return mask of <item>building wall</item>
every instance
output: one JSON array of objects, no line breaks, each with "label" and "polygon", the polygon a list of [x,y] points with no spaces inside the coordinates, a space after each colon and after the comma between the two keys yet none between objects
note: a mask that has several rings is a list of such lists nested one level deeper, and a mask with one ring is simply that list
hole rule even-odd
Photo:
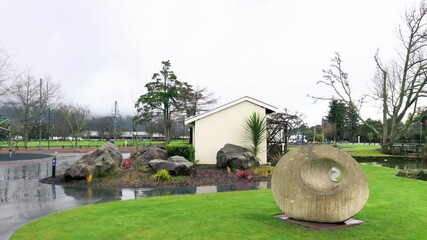
[{"label": "building wall", "polygon": [[[247,101],[241,103],[208,116],[199,120],[195,121],[193,133],[194,135],[193,142],[195,149],[195,158],[203,164],[216,164],[216,153],[227,143],[229,143],[245,147],[251,144],[244,139],[244,124],[247,119],[253,112],[257,112],[261,116],[265,116],[265,109],[257,105]],[[258,156],[263,163],[267,163],[266,148],[266,140],[261,146],[261,150]]]}]

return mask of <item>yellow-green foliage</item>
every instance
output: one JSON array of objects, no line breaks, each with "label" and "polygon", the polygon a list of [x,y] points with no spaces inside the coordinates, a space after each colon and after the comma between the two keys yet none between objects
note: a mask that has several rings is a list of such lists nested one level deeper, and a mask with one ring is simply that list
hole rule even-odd
[{"label": "yellow-green foliage", "polygon": [[172,177],[169,172],[169,171],[165,169],[163,169],[159,170],[153,177],[153,180],[156,181],[168,181],[172,179]]},{"label": "yellow-green foliage", "polygon": [[253,170],[254,174],[259,175],[266,176],[270,176],[272,173],[274,169],[274,167],[270,165],[260,165],[262,166],[255,167]]},{"label": "yellow-green foliage", "polygon": [[147,166],[146,165],[142,165],[138,167],[138,170],[142,172],[146,172],[147,170]]},{"label": "yellow-green foliage", "polygon": [[90,174],[86,176],[86,179],[89,184],[92,182],[93,178],[93,177],[92,173],[88,173]]}]

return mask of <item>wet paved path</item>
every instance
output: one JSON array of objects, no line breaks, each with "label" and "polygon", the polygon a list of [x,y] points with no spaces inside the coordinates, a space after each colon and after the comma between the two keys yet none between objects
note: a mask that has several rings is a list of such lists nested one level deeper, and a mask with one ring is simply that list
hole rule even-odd
[{"label": "wet paved path", "polygon": [[[150,191],[153,189],[98,189],[88,190],[87,188],[71,187],[65,187],[58,185],[45,184],[39,183],[39,180],[52,175],[52,155],[46,154],[24,154],[15,154],[10,160],[9,155],[4,154],[0,154],[0,240],[9,239],[15,230],[29,222],[49,214],[60,211],[88,204],[118,200],[132,199],[149,196],[144,193]],[[57,164],[56,173],[60,174],[74,162],[81,157],[84,153],[57,153]],[[124,157],[128,157],[129,153],[123,153]]]},{"label": "wet paved path", "polygon": [[[21,158],[27,160],[12,161],[5,161],[4,157],[0,157],[4,161],[0,161],[0,239],[8,239],[16,229],[28,222],[51,213],[87,204],[92,202],[85,200],[79,201],[67,195],[62,187],[58,186],[38,183],[40,179],[51,175],[51,161],[52,157],[48,155],[33,155],[27,154],[28,156]],[[62,154],[58,156],[58,169],[62,169],[66,162],[71,162],[76,160],[81,154]]]}]

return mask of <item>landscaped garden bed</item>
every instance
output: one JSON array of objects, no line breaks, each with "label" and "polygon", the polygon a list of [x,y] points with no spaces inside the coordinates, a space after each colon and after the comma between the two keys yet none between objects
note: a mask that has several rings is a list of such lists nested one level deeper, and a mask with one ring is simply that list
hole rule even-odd
[{"label": "landscaped garden bed", "polygon": [[[238,184],[271,180],[271,176],[267,174],[269,176],[263,176],[263,172],[256,169],[246,172],[250,175],[249,179],[244,176],[240,176],[236,171],[229,172],[225,169],[220,169],[213,165],[196,165],[194,168],[194,173],[189,176],[177,176],[167,181],[157,181],[153,179],[155,173],[149,166],[143,166],[138,168],[122,169],[108,176],[100,178],[94,177],[90,184],[91,187],[96,188],[145,188],[170,187],[193,186],[224,185],[229,184]],[[39,181],[43,183],[71,186],[76,186],[87,187],[89,183],[84,179],[80,180],[64,181],[60,176],[55,178],[46,178]]]}]

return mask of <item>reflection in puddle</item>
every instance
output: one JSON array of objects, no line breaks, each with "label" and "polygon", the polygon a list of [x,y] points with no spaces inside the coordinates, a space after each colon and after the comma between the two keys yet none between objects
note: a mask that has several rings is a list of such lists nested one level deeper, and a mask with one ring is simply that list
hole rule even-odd
[{"label": "reflection in puddle", "polygon": [[252,190],[271,188],[271,183],[266,181],[264,182],[256,182],[244,184],[236,184],[212,186],[187,187],[165,188],[140,188],[110,189],[102,189],[78,187],[56,186],[62,188],[65,194],[78,200],[93,200],[98,203],[101,202],[105,202],[117,200],[128,200],[140,198],[159,196],[191,194],[199,194],[223,192],[231,191]]},{"label": "reflection in puddle", "polygon": [[[52,199],[57,199],[62,194],[73,198],[76,200],[85,202],[89,201],[102,202],[117,200],[126,200],[146,197],[185,194],[197,194],[246,190],[271,188],[270,182],[257,182],[246,184],[238,184],[211,186],[189,187],[165,188],[154,189],[148,188],[128,189],[130,188],[120,189],[92,189],[85,187],[70,187],[66,186],[41,184],[38,181],[43,178],[51,176],[52,172],[51,161],[47,159],[45,162],[35,163],[16,167],[0,168],[0,180],[5,180],[0,182],[0,197],[2,202],[9,201],[16,201],[35,198]],[[73,157],[61,157],[62,161],[57,161],[56,171],[59,175],[80,157],[75,156]],[[127,158],[129,154],[123,156]]]}]

